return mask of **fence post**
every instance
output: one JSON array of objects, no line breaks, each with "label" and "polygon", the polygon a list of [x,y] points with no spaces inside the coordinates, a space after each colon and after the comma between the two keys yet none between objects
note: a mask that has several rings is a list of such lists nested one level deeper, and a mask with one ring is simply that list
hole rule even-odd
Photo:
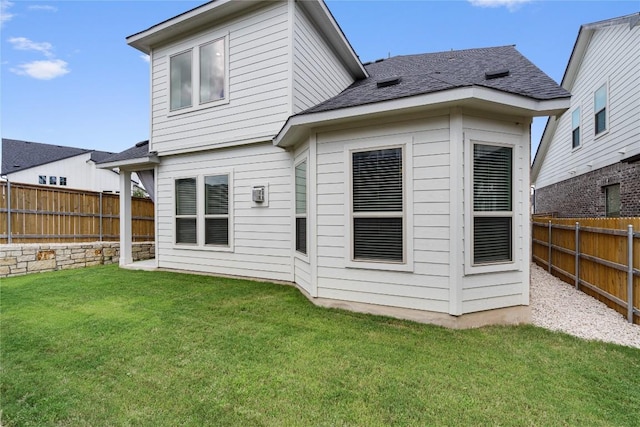
[{"label": "fence post", "polygon": [[99,241],[102,242],[103,240],[103,195],[101,191],[99,194]]},{"label": "fence post", "polygon": [[580,226],[579,222],[576,222],[575,235],[575,288],[579,290],[580,271],[579,267],[580,263],[580,241],[579,236]]},{"label": "fence post", "polygon": [[633,260],[633,225],[629,224],[628,227],[628,261],[627,280],[627,297],[628,301],[627,314],[627,318],[629,323],[633,323]]},{"label": "fence post", "polygon": [[11,183],[9,179],[7,179],[7,243],[10,244],[12,243],[12,239],[11,218]]},{"label": "fence post", "polygon": [[549,220],[548,225],[548,272],[551,273],[552,271],[552,259],[551,261],[552,253],[552,222],[553,221]]}]

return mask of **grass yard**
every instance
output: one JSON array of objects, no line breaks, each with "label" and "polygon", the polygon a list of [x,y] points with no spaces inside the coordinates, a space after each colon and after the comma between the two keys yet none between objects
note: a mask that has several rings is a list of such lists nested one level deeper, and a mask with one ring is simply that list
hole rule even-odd
[{"label": "grass yard", "polygon": [[5,279],[0,283],[1,359],[1,426],[115,426],[124,425],[169,426],[239,425],[243,426],[534,425],[638,425],[640,418],[640,350],[602,343],[592,342],[530,326],[487,328],[459,331],[386,318],[314,307],[293,287],[194,275],[119,270],[115,265]]}]

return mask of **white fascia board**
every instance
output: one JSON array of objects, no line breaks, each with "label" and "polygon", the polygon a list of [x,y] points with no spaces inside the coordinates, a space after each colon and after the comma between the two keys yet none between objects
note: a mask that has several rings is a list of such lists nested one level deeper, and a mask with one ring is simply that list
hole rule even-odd
[{"label": "white fascia board", "polygon": [[216,0],[190,10],[153,26],[145,30],[127,37],[126,39],[128,44],[146,54],[150,54],[153,46],[173,38],[183,33],[203,26],[211,22],[220,20],[232,14],[260,3],[262,3],[258,0],[245,0],[241,1],[229,0]]},{"label": "white fascia board", "polygon": [[146,156],[146,157],[130,159],[99,164],[95,166],[100,169],[109,169],[118,168],[124,170],[129,170],[133,171],[137,170],[150,169],[161,162],[157,156]]},{"label": "white fascia board", "polygon": [[294,145],[313,127],[362,118],[366,116],[382,116],[413,111],[430,110],[441,108],[462,107],[480,108],[486,111],[493,111],[504,114],[529,117],[543,116],[560,114],[570,108],[570,97],[548,100],[539,100],[482,87],[471,86],[426,94],[327,111],[306,114],[290,117],[273,141],[274,145],[285,148]]}]

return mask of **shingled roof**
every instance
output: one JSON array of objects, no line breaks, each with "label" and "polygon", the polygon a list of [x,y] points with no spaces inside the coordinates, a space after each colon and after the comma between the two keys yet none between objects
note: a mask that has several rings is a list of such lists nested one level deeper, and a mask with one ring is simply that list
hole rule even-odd
[{"label": "shingled roof", "polygon": [[134,146],[126,150],[116,154],[113,154],[105,158],[97,163],[107,163],[118,162],[142,158],[149,156],[149,140],[138,143]]},{"label": "shingled roof", "polygon": [[84,154],[91,153],[91,160],[97,162],[114,154],[108,152],[72,147],[61,146],[27,141],[2,138],[2,161],[1,174],[3,175],[12,173],[57,161]]},{"label": "shingled roof", "polygon": [[537,67],[518,52],[514,46],[503,46],[402,56],[397,56],[364,65],[370,77],[355,82],[338,95],[301,113],[306,114],[362,105],[469,86],[480,86],[539,100],[549,100],[570,97],[570,93],[561,87]]}]

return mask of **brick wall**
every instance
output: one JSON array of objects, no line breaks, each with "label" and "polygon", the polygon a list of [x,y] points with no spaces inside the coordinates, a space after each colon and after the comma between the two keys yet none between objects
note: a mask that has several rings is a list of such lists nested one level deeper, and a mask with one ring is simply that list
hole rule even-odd
[{"label": "brick wall", "polygon": [[[0,245],[0,278],[56,270],[82,268],[97,265],[119,263],[119,243],[111,242],[96,242],[94,243],[29,244],[22,244]],[[155,257],[155,244],[151,242],[133,243],[132,249],[133,261],[150,259]]]},{"label": "brick wall", "polygon": [[605,186],[620,184],[620,216],[627,217],[633,217],[640,216],[640,163],[619,163],[592,171],[546,187],[535,190],[535,213],[556,213],[558,217],[606,217],[605,192]]}]

